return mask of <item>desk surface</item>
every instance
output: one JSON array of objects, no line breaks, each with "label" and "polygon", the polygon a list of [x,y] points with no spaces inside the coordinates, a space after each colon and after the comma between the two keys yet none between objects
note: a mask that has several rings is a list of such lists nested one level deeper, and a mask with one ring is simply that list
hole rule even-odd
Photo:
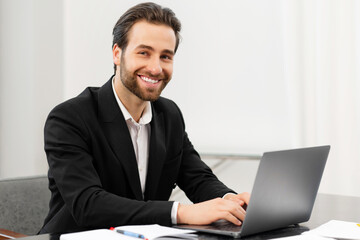
[{"label": "desk surface", "polygon": [[[334,219],[339,220],[356,222],[360,222],[360,197],[353,197],[333,195],[323,194],[318,194],[310,220],[308,222],[299,224],[298,226],[289,226],[289,227],[265,233],[260,234],[245,238],[244,239],[256,240],[261,239],[266,239],[296,235],[308,230],[319,226],[325,223],[330,220]],[[42,235],[20,238],[24,240],[58,240],[60,235],[54,235],[44,234]],[[215,235],[200,234],[198,239],[234,239]]]}]

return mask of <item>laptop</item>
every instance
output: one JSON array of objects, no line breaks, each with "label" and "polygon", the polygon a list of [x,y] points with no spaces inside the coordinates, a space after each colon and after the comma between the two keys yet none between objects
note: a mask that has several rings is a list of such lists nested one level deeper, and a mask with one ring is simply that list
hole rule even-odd
[{"label": "laptop", "polygon": [[179,228],[190,229],[202,232],[226,235],[238,238],[280,228],[286,227],[290,225],[308,221],[310,217],[319,186],[330,149],[330,146],[315,147],[269,152],[264,153],[260,161],[249,203],[246,210],[246,216],[241,226],[237,226],[225,220],[220,220],[208,225],[203,226],[199,225],[175,225]]}]

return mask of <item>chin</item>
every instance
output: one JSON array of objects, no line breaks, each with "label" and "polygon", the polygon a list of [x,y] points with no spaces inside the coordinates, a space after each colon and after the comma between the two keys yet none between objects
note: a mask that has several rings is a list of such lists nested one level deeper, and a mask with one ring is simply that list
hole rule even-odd
[{"label": "chin", "polygon": [[159,99],[160,95],[156,96],[149,96],[145,98],[145,101],[148,101],[153,102]]}]

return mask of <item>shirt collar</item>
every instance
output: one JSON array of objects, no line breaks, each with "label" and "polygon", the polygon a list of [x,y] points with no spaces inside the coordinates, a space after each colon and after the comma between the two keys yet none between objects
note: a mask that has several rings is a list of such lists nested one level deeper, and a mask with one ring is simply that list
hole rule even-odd
[{"label": "shirt collar", "polygon": [[[145,125],[150,123],[152,119],[152,110],[151,103],[148,101],[146,101],[146,105],[141,117],[139,121],[139,124],[141,124]],[[135,123],[136,122],[132,117],[123,104],[116,93],[114,83],[115,78],[113,78],[112,81],[112,87],[114,95],[119,106],[123,114],[125,121],[130,120]]]}]

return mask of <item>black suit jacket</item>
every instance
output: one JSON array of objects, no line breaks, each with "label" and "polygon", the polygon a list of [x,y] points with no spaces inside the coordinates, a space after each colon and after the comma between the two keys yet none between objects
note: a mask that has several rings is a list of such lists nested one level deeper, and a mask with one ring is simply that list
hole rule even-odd
[{"label": "black suit jacket", "polygon": [[142,195],[137,165],[130,134],[123,116],[114,96],[111,79],[101,88],[88,87],[78,96],[59,105],[53,109],[49,115],[45,125],[45,146],[49,167],[49,187],[52,193],[50,204],[50,209],[40,233],[69,232],[129,224],[145,224],[156,223],[164,225],[171,225],[171,210],[173,203],[168,201],[170,195],[176,184],[184,191],[191,201],[199,202],[222,196],[226,193],[232,191],[222,184],[202,161],[190,142],[186,133],[183,118],[179,109],[175,103],[162,97],[152,103],[152,114],[148,171],[144,196]]}]

